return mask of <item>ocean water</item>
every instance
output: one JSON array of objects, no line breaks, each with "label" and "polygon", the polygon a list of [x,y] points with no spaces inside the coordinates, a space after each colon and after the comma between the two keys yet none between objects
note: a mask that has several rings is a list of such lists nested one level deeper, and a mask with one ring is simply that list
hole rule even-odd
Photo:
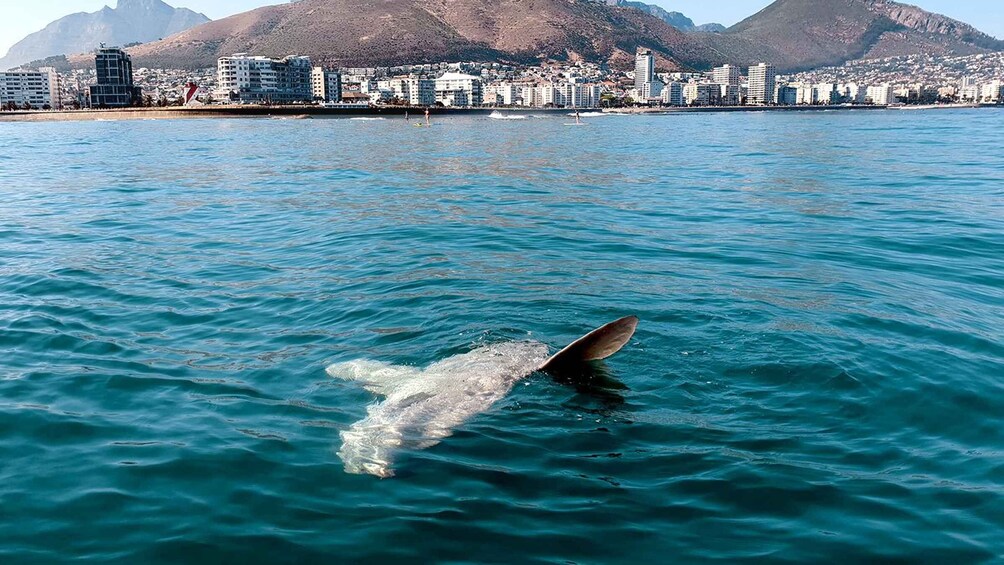
[{"label": "ocean water", "polygon": [[[498,121],[475,117],[440,118],[433,128],[411,128],[401,120],[218,120],[0,124],[0,563],[187,563],[478,562],[563,563],[880,561],[974,563],[1004,558],[1004,111],[963,110],[930,112],[757,113],[595,118],[585,127],[565,127],[563,118]],[[571,386],[537,373],[434,448],[401,454],[394,479],[346,474],[338,457],[339,433],[364,416],[374,397],[356,384],[326,377],[326,365],[360,358],[420,366],[490,343],[534,338],[555,349],[600,324],[631,313],[643,320],[631,344],[599,368],[611,381],[601,386]]]}]

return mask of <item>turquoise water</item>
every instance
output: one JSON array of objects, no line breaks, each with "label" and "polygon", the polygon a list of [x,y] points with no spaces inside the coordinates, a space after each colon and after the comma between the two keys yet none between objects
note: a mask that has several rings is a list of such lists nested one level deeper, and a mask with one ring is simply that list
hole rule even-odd
[{"label": "turquoise water", "polygon": [[[1004,111],[962,111],[604,117],[572,129],[560,118],[505,122],[473,117],[442,118],[433,129],[412,129],[399,120],[249,120],[0,124],[0,562],[339,562],[370,561],[515,562],[871,561],[986,562],[1004,559],[1004,159],[1000,144]],[[325,366],[359,357],[420,366],[486,343],[531,338],[557,348],[599,324],[629,313],[643,319],[635,339],[603,369],[622,386],[568,386],[538,373],[438,446],[402,455],[392,479],[346,474],[338,457],[339,432],[361,418],[374,397],[356,384],[329,379]]]}]

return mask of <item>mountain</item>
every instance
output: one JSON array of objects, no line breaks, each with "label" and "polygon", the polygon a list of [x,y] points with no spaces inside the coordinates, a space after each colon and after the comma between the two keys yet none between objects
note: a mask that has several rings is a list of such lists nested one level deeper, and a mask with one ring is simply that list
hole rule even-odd
[{"label": "mountain", "polygon": [[682,31],[715,32],[724,31],[726,28],[720,24],[715,23],[705,24],[698,26],[689,18],[680,12],[668,11],[658,6],[641,2],[628,0],[607,0],[607,4],[612,6],[629,7],[641,10],[664,21],[674,27]]},{"label": "mountain", "polygon": [[778,0],[761,11],[731,27],[724,34],[713,34],[704,47],[729,53],[735,62],[773,61],[781,71],[801,70],[844,63],[849,60],[921,54],[942,55],[965,55],[1004,50],[1004,42],[987,35],[965,23],[912,6],[888,0]]},{"label": "mountain", "polygon": [[5,69],[39,59],[60,54],[76,54],[92,50],[102,43],[119,46],[137,42],[144,42],[166,37],[210,21],[206,16],[184,8],[174,8],[160,0],[119,0],[116,8],[105,7],[97,12],[72,14],[52,22],[42,30],[26,37],[11,47],[6,56],[0,60],[0,69]]},{"label": "mountain", "polygon": [[694,31],[713,33],[718,33],[726,31],[727,28],[723,25],[718,23],[710,23],[706,24],[702,24],[695,27]]},{"label": "mountain", "polygon": [[[705,69],[724,63],[746,65],[766,61],[787,72],[840,64],[853,59],[921,54],[962,55],[1004,50],[1004,43],[962,22],[889,0],[780,0],[730,28],[712,33],[679,30],[694,23],[685,16],[629,0],[322,0],[303,0],[268,6],[209,23],[130,49],[140,67],[214,67],[218,57],[240,52],[279,57],[292,54],[309,55],[316,63],[331,66],[369,66],[461,60],[480,60],[531,63],[552,59],[604,62],[619,68],[631,68],[636,47],[650,47],[656,54],[660,70]],[[87,58],[70,59],[73,64],[83,64]]]},{"label": "mountain", "polygon": [[636,9],[579,0],[347,0],[303,0],[293,3],[269,6],[208,23],[159,41],[130,49],[138,65],[173,67],[213,67],[218,57],[244,51],[267,56],[308,55],[319,64],[343,66],[368,66],[458,60],[499,60],[517,62],[532,62],[550,59],[610,62],[622,67],[633,63],[634,51],[639,46],[650,47],[658,56],[661,69],[681,68],[694,57],[687,35],[658,18]]}]

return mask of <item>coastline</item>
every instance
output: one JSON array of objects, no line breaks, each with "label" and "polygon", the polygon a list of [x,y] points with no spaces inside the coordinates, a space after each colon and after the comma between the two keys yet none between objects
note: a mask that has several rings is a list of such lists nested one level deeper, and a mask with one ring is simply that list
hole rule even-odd
[{"label": "coastline", "polygon": [[883,110],[920,110],[943,109],[968,109],[1000,107],[1002,105],[984,104],[979,105],[971,104],[918,105],[851,105],[839,104],[837,105],[806,105],[784,106],[712,106],[616,108],[605,110],[605,112],[623,114],[663,114],[688,113],[755,112],[810,112],[843,110],[852,111]]},{"label": "coastline", "polygon": [[[333,119],[359,117],[398,117],[409,113],[415,120],[423,117],[426,108],[401,106],[329,107],[291,105],[287,106],[224,105],[187,107],[61,110],[43,110],[0,112],[0,122],[124,121],[129,120],[269,118],[282,119]],[[581,112],[600,112],[619,115],[658,115],[690,113],[856,111],[897,110],[928,110],[1000,108],[1004,106],[987,104],[957,104],[951,105],[897,106],[873,105],[760,106],[645,107],[617,108],[579,108]],[[468,108],[434,107],[429,109],[431,116],[463,115],[486,116],[494,112],[518,115],[567,115],[577,110],[572,108]]]},{"label": "coastline", "polygon": [[[216,106],[133,108],[94,110],[44,110],[0,112],[0,122],[111,121],[178,119],[221,119],[252,118],[267,119],[271,118],[300,119],[310,118],[331,119],[371,116],[379,117],[404,116],[407,112],[414,119],[422,118],[426,109],[422,107],[392,106],[341,107],[333,108],[294,105],[288,106],[222,105]],[[489,108],[460,108],[434,107],[429,109],[430,115],[436,116],[455,115],[489,115],[493,110],[522,115],[539,114],[552,114],[559,115],[575,111],[563,108],[515,108],[511,109]]]},{"label": "coastline", "polygon": [[611,113],[622,114],[665,114],[688,113],[720,113],[743,112],[812,112],[842,110],[856,111],[861,110],[885,110],[891,107],[886,105],[806,105],[804,106],[727,106],[657,107],[625,108],[616,108],[607,110]]}]

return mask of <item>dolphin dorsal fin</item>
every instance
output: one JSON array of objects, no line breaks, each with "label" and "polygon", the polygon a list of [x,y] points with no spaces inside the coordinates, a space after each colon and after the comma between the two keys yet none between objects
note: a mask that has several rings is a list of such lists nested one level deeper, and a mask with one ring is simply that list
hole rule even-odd
[{"label": "dolphin dorsal fin", "polygon": [[635,333],[639,320],[636,316],[628,316],[600,327],[575,341],[560,351],[542,364],[539,370],[544,371],[561,366],[608,358],[623,348]]}]

